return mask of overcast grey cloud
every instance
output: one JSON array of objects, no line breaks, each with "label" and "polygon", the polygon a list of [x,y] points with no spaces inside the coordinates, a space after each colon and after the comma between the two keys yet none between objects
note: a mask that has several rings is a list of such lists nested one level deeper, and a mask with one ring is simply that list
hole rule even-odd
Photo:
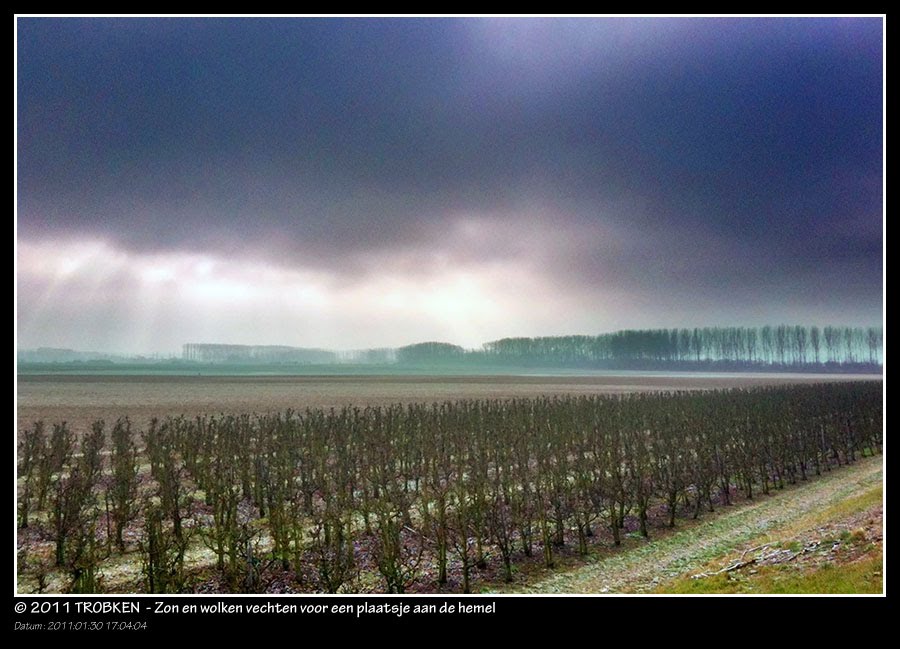
[{"label": "overcast grey cloud", "polygon": [[470,346],[505,335],[592,333],[618,328],[790,322],[874,324],[882,314],[882,20],[876,19],[21,19],[17,19],[18,215],[18,345],[50,345],[130,351],[174,351],[186,340],[339,347],[397,345],[436,337]]}]

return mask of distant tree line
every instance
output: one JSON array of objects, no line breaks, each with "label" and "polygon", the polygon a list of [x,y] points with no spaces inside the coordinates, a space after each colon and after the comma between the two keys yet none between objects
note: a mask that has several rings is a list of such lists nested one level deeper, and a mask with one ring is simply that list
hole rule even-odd
[{"label": "distant tree line", "polygon": [[182,356],[184,360],[219,363],[288,363],[311,364],[331,364],[339,361],[336,352],[321,349],[303,348],[273,345],[240,345],[196,343],[188,343],[183,345]]},{"label": "distant tree line", "polygon": [[89,362],[110,362],[127,360],[123,355],[86,351],[78,351],[66,348],[55,348],[41,347],[34,349],[18,349],[17,354],[17,362],[22,363],[66,363]]},{"label": "distant tree line", "polygon": [[391,349],[387,348],[338,353],[323,350],[269,346],[185,344],[184,359],[210,362],[238,362],[326,364],[344,363],[373,364],[394,364],[425,367],[505,366],[520,367],[542,366],[597,369],[756,369],[837,370],[844,371],[877,370],[883,361],[883,330],[879,328],[784,325],[757,327],[720,327],[626,330],[603,334],[538,337],[511,337],[485,343],[481,349],[471,350],[446,342],[429,341]]},{"label": "distant tree line", "polygon": [[189,551],[205,546],[225,589],[260,593],[287,583],[293,589],[332,592],[361,589],[362,570],[386,592],[403,592],[426,580],[468,593],[481,571],[496,571],[513,581],[513,563],[533,555],[552,567],[561,547],[570,545],[584,555],[591,543],[619,544],[625,529],[649,536],[655,529],[732,502],[738,492],[747,498],[800,481],[881,450],[883,435],[883,386],[880,380],[724,391],[464,401],[231,416],[169,417],[133,434],[129,420],[118,420],[109,433],[101,420],[79,439],[64,422],[20,431],[18,458],[18,526],[56,548],[51,558],[19,554],[19,571],[33,576],[40,590],[46,587],[49,570],[64,572],[70,592],[102,591],[106,559],[134,552],[141,559],[143,590],[161,593],[191,592],[210,575],[185,561]]},{"label": "distant tree line", "polygon": [[506,338],[485,344],[478,356],[501,363],[529,363],[571,366],[622,366],[651,364],[758,366],[827,366],[878,365],[882,363],[883,332],[882,328],[796,326],[781,325],[758,327],[711,327],[687,329],[626,330],[595,336],[574,336],[523,338]]},{"label": "distant tree line", "polygon": [[337,352],[337,359],[339,363],[346,364],[375,365],[383,365],[392,364],[397,362],[397,349],[393,348],[371,348],[367,349],[345,350]]},{"label": "distant tree line", "polygon": [[402,347],[397,350],[396,358],[400,364],[412,364],[436,362],[441,363],[449,361],[459,361],[464,359],[466,352],[461,346],[442,342],[423,342]]},{"label": "distant tree line", "polygon": [[[251,365],[400,365],[439,369],[444,366],[459,367],[547,367],[601,369],[716,370],[878,371],[883,363],[883,330],[879,327],[868,327],[779,325],[758,327],[717,327],[635,330],[624,330],[606,334],[535,337],[511,337],[485,343],[480,349],[468,350],[452,343],[431,341],[394,348],[363,349],[342,351],[270,345],[239,345],[192,343],[183,345],[181,360],[188,363]],[[37,350],[20,350],[17,359],[21,370],[30,364],[40,368],[56,362],[64,370],[69,365],[88,362],[99,364],[146,362],[158,363],[161,359],[115,357],[101,358],[99,354],[41,348]]]}]

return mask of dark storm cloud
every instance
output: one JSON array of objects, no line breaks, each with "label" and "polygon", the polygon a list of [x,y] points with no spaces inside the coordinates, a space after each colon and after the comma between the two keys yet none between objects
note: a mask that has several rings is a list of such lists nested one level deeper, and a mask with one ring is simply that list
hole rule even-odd
[{"label": "dark storm cloud", "polygon": [[797,291],[814,304],[855,305],[880,315],[882,216],[882,24],[880,19],[795,19],[347,20],[22,19],[18,20],[19,236],[23,239],[96,237],[132,251],[200,250],[358,276],[386,263],[447,257],[459,263],[523,259],[575,291],[608,284],[649,294],[678,293],[726,305],[741,295],[768,295],[789,309]]}]

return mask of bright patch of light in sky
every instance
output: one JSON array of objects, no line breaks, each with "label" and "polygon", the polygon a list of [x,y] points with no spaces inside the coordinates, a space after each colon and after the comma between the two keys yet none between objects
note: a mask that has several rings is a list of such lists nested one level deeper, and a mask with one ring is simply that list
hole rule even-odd
[{"label": "bright patch of light in sky", "polygon": [[438,261],[417,278],[402,273],[403,263],[342,283],[323,273],[190,253],[138,254],[121,251],[101,241],[20,243],[18,250],[19,284],[29,289],[20,293],[20,347],[40,344],[85,349],[103,342],[122,351],[140,351],[140,342],[163,341],[167,351],[176,352],[182,343],[192,341],[250,344],[264,342],[330,348],[397,346],[430,338],[448,340],[471,347],[516,330],[516,322],[551,321],[560,303],[546,297],[551,291],[526,267],[513,262],[456,264]]}]

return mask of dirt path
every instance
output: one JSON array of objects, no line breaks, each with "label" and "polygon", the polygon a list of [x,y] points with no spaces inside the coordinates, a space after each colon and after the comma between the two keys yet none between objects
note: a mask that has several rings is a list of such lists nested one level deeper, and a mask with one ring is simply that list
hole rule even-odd
[{"label": "dirt path", "polygon": [[849,467],[840,468],[804,484],[794,486],[769,496],[763,496],[755,502],[712,514],[706,514],[707,518],[661,538],[633,542],[637,544],[583,567],[550,576],[519,591],[529,593],[637,593],[651,591],[661,582],[698,571],[705,564],[744,545],[769,531],[788,526],[797,519],[861,494],[882,482],[883,456],[864,459]]}]

